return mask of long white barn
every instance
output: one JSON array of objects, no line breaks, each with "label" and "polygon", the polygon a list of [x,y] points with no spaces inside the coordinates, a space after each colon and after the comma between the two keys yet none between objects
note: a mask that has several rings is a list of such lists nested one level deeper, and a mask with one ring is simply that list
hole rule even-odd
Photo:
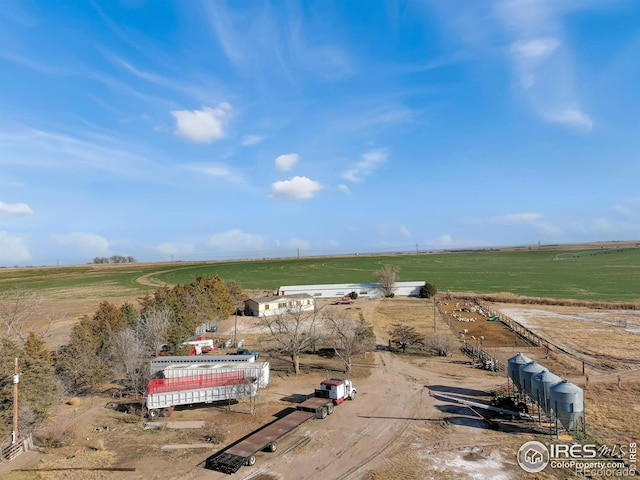
[{"label": "long white barn", "polygon": [[[307,294],[315,298],[334,298],[348,295],[352,292],[356,292],[358,296],[378,298],[383,296],[379,283],[349,283],[347,284],[334,284],[282,286],[278,288],[277,295],[282,296],[287,295]],[[396,282],[393,292],[395,296],[419,296],[420,288],[425,285],[425,281],[416,281],[412,282]]]}]

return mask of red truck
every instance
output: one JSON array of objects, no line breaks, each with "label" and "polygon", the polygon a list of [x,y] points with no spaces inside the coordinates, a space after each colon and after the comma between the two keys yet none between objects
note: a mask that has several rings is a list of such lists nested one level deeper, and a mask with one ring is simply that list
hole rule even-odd
[{"label": "red truck", "polygon": [[205,468],[229,474],[237,472],[243,465],[252,466],[256,463],[256,454],[260,451],[276,452],[277,448],[277,441],[311,418],[323,419],[332,414],[335,406],[346,400],[354,400],[357,392],[350,380],[333,378],[321,382],[320,387],[304,401],[298,404],[296,410],[284,416],[249,435],[242,440],[220,451],[206,459]]}]

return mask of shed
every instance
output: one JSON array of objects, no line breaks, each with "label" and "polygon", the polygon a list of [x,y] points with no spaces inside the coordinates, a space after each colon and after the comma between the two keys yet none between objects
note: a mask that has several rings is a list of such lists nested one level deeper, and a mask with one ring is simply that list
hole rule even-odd
[{"label": "shed", "polygon": [[[340,298],[353,292],[357,293],[359,297],[369,297],[378,298],[383,296],[379,283],[349,283],[345,284],[332,284],[280,286],[278,290],[278,295],[307,294],[315,298]],[[394,296],[419,296],[421,287],[425,285],[425,281],[415,281],[411,282],[396,282],[393,290]]]}]

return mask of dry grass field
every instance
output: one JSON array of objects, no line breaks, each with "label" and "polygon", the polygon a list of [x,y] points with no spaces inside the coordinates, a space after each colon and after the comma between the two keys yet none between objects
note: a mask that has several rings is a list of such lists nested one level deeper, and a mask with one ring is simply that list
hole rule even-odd
[{"label": "dry grass field", "polygon": [[595,366],[592,370],[593,376],[609,373],[635,374],[640,370],[640,310],[605,310],[582,307],[550,306],[531,306],[503,304],[495,307],[533,332],[559,346],[573,353],[578,357]]},{"label": "dry grass field", "polygon": [[[505,385],[506,376],[473,368],[468,358],[457,352],[450,358],[434,357],[417,350],[404,355],[383,350],[357,360],[352,377],[359,390],[359,399],[340,407],[326,423],[309,422],[287,437],[274,457],[261,453],[256,467],[242,469],[236,478],[268,480],[330,478],[378,480],[415,479],[474,479],[567,478],[567,472],[547,471],[541,475],[526,477],[515,463],[515,453],[520,444],[532,439],[547,440],[543,429],[526,423],[506,424],[496,432],[463,405],[428,396],[429,390],[451,391],[470,399],[486,399],[488,391]],[[12,465],[0,464],[0,477],[7,480],[73,479],[90,480],[114,478],[141,479],[221,479],[230,477],[203,469],[201,462],[217,450],[273,419],[273,415],[292,405],[287,398],[309,392],[328,372],[340,372],[339,361],[311,355],[302,356],[302,375],[292,376],[286,358],[264,355],[272,365],[272,384],[258,396],[256,416],[249,415],[249,406],[244,400],[230,407],[223,405],[176,409],[170,421],[205,421],[203,429],[145,429],[143,418],[105,407],[114,401],[109,395],[68,400],[42,430],[35,433],[38,447]],[[531,348],[503,325],[475,314],[476,322],[444,321],[456,305],[440,303],[445,313],[434,312],[432,301],[403,298],[375,300],[360,298],[353,305],[336,307],[344,314],[356,317],[361,314],[373,325],[378,343],[386,346],[391,323],[404,323],[415,327],[428,340],[434,331],[455,337],[466,329],[465,339],[484,337],[484,347],[504,360],[521,350],[555,372],[584,387],[588,433],[608,444],[640,440],[640,381],[634,360],[639,360],[637,313],[563,306],[492,305],[544,336],[548,335],[567,348],[611,366],[600,371],[588,371],[589,384],[575,362]],[[43,316],[53,311],[68,313],[57,317],[50,329],[52,347],[65,343],[69,330],[81,314],[91,314],[104,297],[117,304],[136,301],[136,296],[109,290],[107,297],[97,288],[83,290],[81,299],[68,292],[47,295],[39,310]],[[260,351],[263,334],[252,317],[238,317],[238,336],[245,339],[248,347]],[[136,468],[135,472],[74,471],[20,472],[14,468],[89,468],[122,466]],[[235,318],[231,317],[220,322],[220,338],[232,336]],[[47,442],[47,438],[61,438],[65,443],[57,449]],[[137,402],[143,399],[114,399],[117,403]],[[218,439],[207,446],[207,437]]]}]

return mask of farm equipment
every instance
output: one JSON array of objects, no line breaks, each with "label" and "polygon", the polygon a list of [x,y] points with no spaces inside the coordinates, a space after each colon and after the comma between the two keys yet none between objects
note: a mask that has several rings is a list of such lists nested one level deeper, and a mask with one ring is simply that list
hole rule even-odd
[{"label": "farm equipment", "polygon": [[353,303],[354,301],[354,299],[349,295],[344,295],[343,297],[339,299],[334,302],[334,305],[348,305]]},{"label": "farm equipment", "polygon": [[[429,396],[438,397],[464,405],[471,411],[489,425],[493,429],[498,429],[498,424],[476,410],[477,409],[487,410],[512,417],[529,419],[533,418],[526,412],[526,405],[524,406],[506,402],[494,401],[494,405],[488,405],[483,403],[471,401],[458,397],[431,391],[429,391]],[[508,408],[502,408],[503,406]]]},{"label": "farm equipment", "polygon": [[256,462],[256,454],[260,451],[275,452],[277,448],[277,441],[311,418],[323,419],[334,412],[334,406],[339,404],[348,399],[354,400],[357,392],[351,381],[336,378],[322,381],[319,388],[315,390],[308,398],[298,405],[296,410],[274,421],[238,442],[206,459],[205,468],[229,474],[235,473],[243,466],[253,466]]},{"label": "farm equipment", "polygon": [[250,350],[245,348],[238,348],[236,353],[228,353],[228,355],[239,355],[252,356],[257,360],[259,357],[259,353]]}]

